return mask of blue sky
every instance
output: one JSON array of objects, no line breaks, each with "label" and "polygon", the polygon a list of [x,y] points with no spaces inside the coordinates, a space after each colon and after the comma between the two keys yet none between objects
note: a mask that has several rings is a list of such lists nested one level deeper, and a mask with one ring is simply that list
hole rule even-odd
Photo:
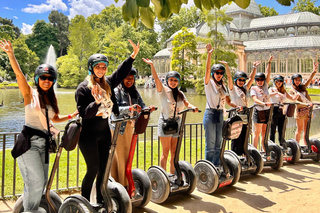
[{"label": "blue sky", "polygon": [[[79,14],[87,17],[94,13],[97,14],[106,6],[108,6],[112,4],[116,4],[116,6],[121,6],[125,0],[119,0],[117,5],[114,0],[1,0],[0,9],[0,17],[12,19],[14,24],[19,27],[22,31],[22,33],[27,34],[31,33],[32,25],[38,20],[44,20],[48,23],[48,16],[51,10],[57,10],[63,13],[69,17],[69,19],[73,18],[75,15]],[[257,4],[270,7],[274,7],[276,11],[280,14],[284,14],[289,13],[294,5],[289,7],[280,5],[276,0],[256,0]],[[188,5],[192,5],[194,0],[189,0]],[[320,6],[320,1],[316,1],[316,6]],[[296,3],[299,0],[295,0]]]}]

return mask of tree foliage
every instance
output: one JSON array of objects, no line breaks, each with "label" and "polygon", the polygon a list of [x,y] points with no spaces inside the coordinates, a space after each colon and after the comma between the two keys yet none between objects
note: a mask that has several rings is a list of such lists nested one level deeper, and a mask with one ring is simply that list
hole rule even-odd
[{"label": "tree foliage", "polygon": [[59,44],[57,36],[58,32],[58,29],[53,26],[49,23],[47,23],[43,20],[37,20],[32,29],[32,32],[30,36],[26,39],[26,43],[31,50],[35,52],[40,59],[40,63],[44,63],[46,55],[50,45],[54,45],[53,46],[56,52],[59,48]]},{"label": "tree foliage", "polygon": [[[1,26],[10,26],[11,28],[14,32],[15,36],[11,36],[12,38],[16,38],[20,37],[21,33],[20,29],[16,26],[13,24],[13,20],[11,19],[4,18],[0,17],[0,33],[1,33]],[[0,34],[0,37],[3,38],[1,34]]]},{"label": "tree foliage", "polygon": [[302,12],[306,11],[311,12],[315,14],[320,15],[320,6],[315,6],[316,0],[298,0],[297,4],[296,5],[292,10],[295,12]]},{"label": "tree foliage", "polygon": [[[165,21],[173,15],[171,14],[178,14],[183,4],[188,4],[188,0],[126,0],[122,8],[122,14],[123,18],[126,22],[130,22],[131,25],[137,28],[139,20],[146,26],[149,28],[153,28],[155,17],[161,21]],[[239,7],[243,8],[247,8],[250,4],[250,0],[193,0],[196,7],[202,10],[204,9],[209,10],[216,8],[218,9],[232,1],[236,3]],[[282,5],[290,6],[294,0],[276,0]],[[117,3],[120,0],[113,0]]]},{"label": "tree foliage", "polygon": [[275,7],[270,8],[272,7],[262,6],[261,4],[257,5],[259,6],[261,12],[264,17],[272,16],[276,16],[280,14],[273,8]]},{"label": "tree foliage", "polygon": [[180,81],[181,89],[182,91],[186,91],[187,86],[188,87],[186,79],[190,76],[188,75],[193,75],[195,70],[195,66],[194,61],[196,61],[199,55],[199,53],[197,50],[197,44],[196,37],[193,32],[189,32],[187,28],[183,27],[181,30],[181,32],[177,34],[174,38],[172,42],[173,47],[172,52],[173,50],[172,57],[172,62],[171,60],[172,69],[179,72],[181,76],[181,83]]},{"label": "tree foliage", "polygon": [[61,56],[66,54],[67,48],[70,43],[69,39],[68,38],[69,31],[68,30],[69,24],[69,20],[67,16],[62,13],[55,10],[52,10],[48,17],[48,18],[50,22],[53,26],[54,27],[58,29],[57,40],[58,38],[59,45],[58,56]]}]

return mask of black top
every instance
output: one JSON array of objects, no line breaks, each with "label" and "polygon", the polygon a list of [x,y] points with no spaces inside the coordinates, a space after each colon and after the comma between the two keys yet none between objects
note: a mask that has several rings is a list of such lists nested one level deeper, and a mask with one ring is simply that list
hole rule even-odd
[{"label": "black top", "polygon": [[[91,119],[95,117],[99,107],[101,104],[97,105],[94,98],[91,93],[91,89],[88,88],[88,82],[89,81],[85,80],[81,83],[80,83],[77,89],[75,94],[75,98],[77,103],[77,108],[81,117],[84,119]],[[127,76],[130,73],[133,61],[135,61],[130,56],[118,66],[117,70],[113,72],[110,76],[106,76],[106,81],[109,85],[111,89],[111,99],[113,103],[113,108],[112,110],[115,115],[119,115],[119,109],[115,96],[114,92],[114,88],[118,86]]]}]

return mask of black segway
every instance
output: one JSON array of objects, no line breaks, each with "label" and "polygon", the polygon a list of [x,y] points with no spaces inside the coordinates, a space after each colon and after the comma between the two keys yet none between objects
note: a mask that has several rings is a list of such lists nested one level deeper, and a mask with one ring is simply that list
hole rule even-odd
[{"label": "black segway", "polygon": [[179,115],[182,114],[182,118],[180,127],[179,132],[179,137],[177,143],[176,149],[176,153],[174,159],[175,174],[168,174],[164,169],[159,166],[152,166],[148,169],[147,173],[151,182],[152,194],[151,201],[155,203],[163,203],[170,196],[176,195],[180,193],[187,194],[191,194],[194,190],[196,186],[196,175],[194,170],[192,166],[189,162],[185,161],[179,161],[179,157],[182,140],[183,135],[186,116],[187,112],[193,111],[193,109],[187,109],[178,113]]},{"label": "black segway", "polygon": [[264,166],[264,167],[269,166],[272,168],[276,170],[278,170],[282,167],[283,163],[283,153],[279,145],[268,139],[269,137],[271,126],[273,113],[274,107],[274,103],[272,103],[270,107],[270,110],[267,124],[266,131],[263,143],[265,148],[265,151],[262,151],[260,152],[263,158]]},{"label": "black segway", "polygon": [[241,175],[249,174],[256,175],[260,173],[263,169],[263,159],[260,153],[253,145],[249,143],[250,136],[252,132],[252,117],[254,109],[254,105],[249,107],[244,107],[242,111],[238,112],[238,116],[239,114],[242,119],[243,123],[247,125],[246,133],[244,138],[242,138],[244,141],[243,148],[245,156],[238,156],[241,166]]},{"label": "black segway", "polygon": [[[143,207],[148,204],[151,198],[151,183],[148,176],[146,172],[141,169],[136,168],[132,170],[132,164],[137,141],[138,135],[144,133],[147,127],[150,116],[150,108],[146,108],[141,110],[137,117],[135,121],[135,125],[134,134],[132,135],[131,146],[130,144],[129,154],[126,165],[126,176],[128,180],[128,187],[127,192],[131,199],[131,202],[134,207]],[[95,203],[96,199],[95,195],[96,193],[96,184],[93,184],[91,194],[90,201]],[[111,176],[108,182],[116,182]]]},{"label": "black segway", "polygon": [[85,198],[80,195],[72,195],[66,198],[59,208],[59,213],[88,213],[86,212],[95,213],[101,212],[112,213],[116,212],[123,213],[128,213],[132,212],[132,206],[130,198],[126,190],[120,183],[114,182],[108,182],[111,167],[116,145],[121,123],[122,122],[135,119],[135,117],[130,118],[124,118],[111,121],[111,122],[116,124],[114,133],[111,141],[111,145],[108,159],[103,179],[101,186],[101,190],[103,198],[104,203],[101,205],[91,205],[89,201]]},{"label": "black segway", "polygon": [[307,143],[307,145],[300,145],[301,155],[300,159],[311,159],[317,162],[319,162],[320,160],[320,141],[317,139],[309,139],[310,130],[311,126],[311,121],[313,110],[313,106],[316,105],[320,105],[320,104],[316,103],[312,103],[314,104],[311,106],[308,105],[309,109],[310,109],[309,112],[308,118],[309,117],[306,130],[305,139]]},{"label": "black segway", "polygon": [[223,123],[223,127],[222,134],[223,138],[220,156],[220,166],[216,167],[213,163],[207,160],[201,160],[197,162],[194,168],[196,173],[197,179],[197,189],[204,193],[210,194],[214,192],[218,188],[229,185],[231,186],[238,182],[240,176],[241,170],[241,166],[240,161],[237,155],[233,151],[225,150],[227,140],[235,139],[238,138],[241,133],[242,129],[242,119],[236,115],[230,118],[231,112],[238,110],[237,108],[228,110],[229,114],[229,118]]},{"label": "black segway", "polygon": [[[42,196],[40,203],[40,207],[41,207],[47,211],[45,212],[52,213],[57,213],[62,203],[60,196],[53,191],[51,189],[55,173],[59,165],[59,161],[64,147],[67,151],[71,151],[75,148],[77,144],[78,143],[74,142],[78,140],[71,141],[73,140],[63,140],[65,136],[65,135],[63,137],[61,142],[58,147],[56,155],[50,175],[49,179],[47,183],[46,188]],[[17,201],[14,206],[12,212],[15,213],[22,212],[24,211],[23,206],[23,194]],[[70,125],[74,125],[79,126],[79,129],[75,131],[80,131],[81,127],[81,120],[79,116],[77,116],[77,118],[69,121],[66,126],[65,130],[65,134],[68,130]],[[74,130],[75,129],[71,128],[70,129]]]},{"label": "black segway", "polygon": [[[300,150],[299,144],[295,139],[291,139],[285,140],[285,136],[287,123],[288,121],[288,117],[292,117],[294,113],[294,109],[290,110],[285,114],[285,120],[283,125],[282,136],[280,143],[280,147],[282,151],[283,155],[283,161],[287,161],[288,163],[293,164],[299,161],[301,153]],[[277,105],[282,106],[288,105],[288,108],[291,107],[295,108],[294,107],[295,105],[294,104],[296,103],[285,103]]]}]

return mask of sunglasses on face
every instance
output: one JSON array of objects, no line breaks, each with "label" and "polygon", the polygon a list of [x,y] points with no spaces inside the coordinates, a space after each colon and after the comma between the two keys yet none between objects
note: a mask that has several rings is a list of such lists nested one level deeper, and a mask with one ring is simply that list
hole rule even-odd
[{"label": "sunglasses on face", "polygon": [[224,75],[224,72],[215,72],[216,75]]},{"label": "sunglasses on face", "polygon": [[246,79],[238,79],[239,82],[246,82]]},{"label": "sunglasses on face", "polygon": [[285,81],[279,80],[274,81],[277,83],[279,82],[283,83]]},{"label": "sunglasses on face", "polygon": [[45,76],[43,75],[39,77],[40,79],[44,81],[47,80],[51,81],[52,82],[55,80],[54,77],[50,76]]},{"label": "sunglasses on face", "polygon": [[256,79],[257,83],[259,80],[260,82],[265,80],[263,79]]}]

